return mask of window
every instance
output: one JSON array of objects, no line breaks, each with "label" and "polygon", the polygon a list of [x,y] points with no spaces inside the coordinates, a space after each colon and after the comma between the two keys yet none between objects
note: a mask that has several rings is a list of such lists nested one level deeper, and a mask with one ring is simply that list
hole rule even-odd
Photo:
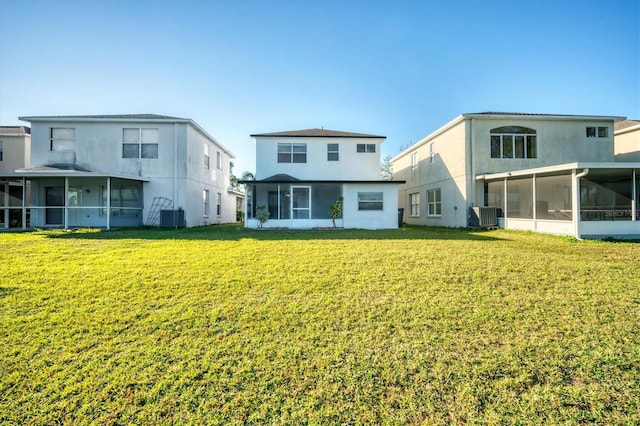
[{"label": "window", "polygon": [[216,153],[216,165],[217,169],[221,170],[222,168],[222,157],[220,152],[218,150]]},{"label": "window", "polygon": [[427,216],[441,216],[441,189],[435,189],[433,190],[427,190]]},{"label": "window", "polygon": [[586,137],[589,138],[608,138],[609,131],[608,127],[598,127],[592,126],[594,127],[586,127]]},{"label": "window", "polygon": [[330,143],[332,144],[327,144],[327,160],[330,161],[339,161],[339,144],[335,143]]},{"label": "window", "polygon": [[222,197],[221,193],[217,193],[217,199],[216,212],[217,216],[221,216],[221,207]]},{"label": "window", "polygon": [[0,141],[0,161],[3,161],[3,141]]},{"label": "window", "polygon": [[282,143],[278,143],[278,155],[277,157],[278,163],[307,163],[307,144]]},{"label": "window", "polygon": [[383,192],[364,192],[362,193],[358,193],[358,210],[383,210]]},{"label": "window", "polygon": [[504,126],[506,127],[495,128],[490,131],[491,151],[491,158],[528,159],[537,158],[537,152],[536,131],[525,127],[517,126]]},{"label": "window", "polygon": [[204,163],[205,169],[209,169],[210,167],[210,166],[209,145],[206,143],[204,145]]},{"label": "window", "polygon": [[210,211],[210,207],[209,190],[204,189],[206,190],[203,190],[203,216],[207,217],[208,216],[209,216]]},{"label": "window", "polygon": [[[114,180],[110,187],[111,194],[110,198],[111,216],[135,216],[140,214],[142,209],[141,190],[140,185],[131,183],[119,183]],[[101,186],[101,204],[103,207],[100,214],[105,216],[107,203],[107,186]]]},{"label": "window", "polygon": [[409,202],[410,208],[409,213],[410,217],[419,217],[420,213],[420,194],[418,193],[412,193],[414,194],[409,194]]},{"label": "window", "polygon": [[50,151],[74,151],[75,132],[75,128],[50,128]]},{"label": "window", "polygon": [[413,170],[417,169],[418,165],[418,154],[419,153],[415,152],[411,154],[411,170]]},{"label": "window", "polygon": [[158,144],[159,136],[157,128],[123,128],[123,137],[122,154],[123,158],[158,158]]},{"label": "window", "polygon": [[429,144],[429,157],[430,163],[433,163],[434,161],[434,156],[435,158],[434,151],[434,144],[433,142]]},{"label": "window", "polygon": [[357,152],[360,153],[366,153],[364,152],[371,153],[375,153],[376,151],[376,145],[374,144],[357,144]]}]

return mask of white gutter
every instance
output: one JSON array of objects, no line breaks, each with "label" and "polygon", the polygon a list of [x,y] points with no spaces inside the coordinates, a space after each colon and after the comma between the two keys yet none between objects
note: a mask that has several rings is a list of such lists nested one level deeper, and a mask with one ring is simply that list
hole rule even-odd
[{"label": "white gutter", "polygon": [[174,202],[173,206],[174,214],[174,225],[177,230],[177,225],[176,212],[178,208],[177,204],[177,184],[178,162],[178,123],[174,123],[174,160],[173,183],[173,198]]}]

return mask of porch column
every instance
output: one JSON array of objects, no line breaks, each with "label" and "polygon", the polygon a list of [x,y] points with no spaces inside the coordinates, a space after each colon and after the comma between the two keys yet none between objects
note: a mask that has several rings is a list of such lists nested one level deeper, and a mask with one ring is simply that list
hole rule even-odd
[{"label": "porch column", "polygon": [[69,184],[69,180],[68,176],[65,176],[64,187],[64,230],[68,229],[68,198]]},{"label": "porch column", "polygon": [[110,219],[111,211],[110,213],[111,205],[110,201],[111,199],[111,178],[107,176],[106,189],[106,193],[107,191],[106,198],[106,229],[110,231]]},{"label": "porch column", "polygon": [[2,203],[3,207],[1,213],[3,215],[4,219],[4,229],[8,229],[9,227],[9,213],[8,215],[9,210],[8,209],[9,195],[8,190],[9,192],[9,185],[8,181],[3,183],[2,182],[4,196],[3,197]]},{"label": "porch column", "polygon": [[22,179],[22,230],[26,230],[27,227],[26,224],[26,179],[24,176]]},{"label": "porch column", "polygon": [[632,200],[631,204],[632,212],[632,221],[636,221],[637,220],[636,216],[637,212],[637,201],[638,203],[637,197],[636,176],[636,169],[632,169]]}]

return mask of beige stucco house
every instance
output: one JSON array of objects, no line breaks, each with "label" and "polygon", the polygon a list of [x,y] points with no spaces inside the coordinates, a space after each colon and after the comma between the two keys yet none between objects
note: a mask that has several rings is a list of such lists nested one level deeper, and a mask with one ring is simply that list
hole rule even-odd
[{"label": "beige stucco house", "polygon": [[[31,129],[26,126],[0,126],[0,173],[10,173],[22,168],[29,167],[30,163],[31,133]],[[0,178],[0,228],[10,227],[20,227],[22,224],[22,216],[19,211],[9,208],[22,206],[23,202],[23,188],[21,182],[17,182],[7,179]]]},{"label": "beige stucco house", "polygon": [[406,209],[405,220],[409,224],[455,227],[495,225],[506,228],[586,237],[640,238],[640,219],[637,208],[640,197],[640,162],[620,162],[614,154],[614,124],[623,117],[574,115],[486,112],[461,115],[399,154],[393,158],[394,179],[407,181],[399,189],[399,207]]},{"label": "beige stucco house", "polygon": [[640,121],[634,120],[621,120],[614,123],[615,157],[616,161],[632,161],[636,162],[640,161]]}]

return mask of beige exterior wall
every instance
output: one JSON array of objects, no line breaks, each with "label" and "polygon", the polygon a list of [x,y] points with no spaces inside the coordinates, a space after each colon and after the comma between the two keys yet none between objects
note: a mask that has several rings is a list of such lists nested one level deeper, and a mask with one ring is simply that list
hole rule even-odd
[{"label": "beige exterior wall", "polygon": [[0,140],[2,143],[2,148],[3,152],[2,157],[2,161],[0,161],[0,172],[13,172],[18,169],[29,167],[30,163],[30,150],[31,138],[29,134],[17,135],[0,134]]},{"label": "beige exterior wall", "polygon": [[625,129],[616,132],[615,137],[615,161],[632,162],[640,162],[640,122],[638,125],[629,127]]},{"label": "beige exterior wall", "polygon": [[[614,136],[613,119],[580,117],[514,116],[501,117],[491,116],[460,116],[437,131],[423,139],[393,159],[394,180],[405,180],[406,184],[399,186],[399,207],[405,209],[405,223],[420,225],[456,227],[468,227],[468,207],[484,205],[484,186],[482,181],[475,181],[478,175],[522,170],[575,162],[614,162]],[[491,129],[504,126],[521,126],[536,130],[537,157],[532,159],[491,158]],[[427,216],[427,191],[437,188],[442,191],[441,216]],[[416,193],[420,194],[420,210],[417,216],[410,216],[409,196]],[[587,127],[604,127],[608,128],[606,137],[587,137]],[[417,165],[412,166],[412,158],[417,154]]]}]

